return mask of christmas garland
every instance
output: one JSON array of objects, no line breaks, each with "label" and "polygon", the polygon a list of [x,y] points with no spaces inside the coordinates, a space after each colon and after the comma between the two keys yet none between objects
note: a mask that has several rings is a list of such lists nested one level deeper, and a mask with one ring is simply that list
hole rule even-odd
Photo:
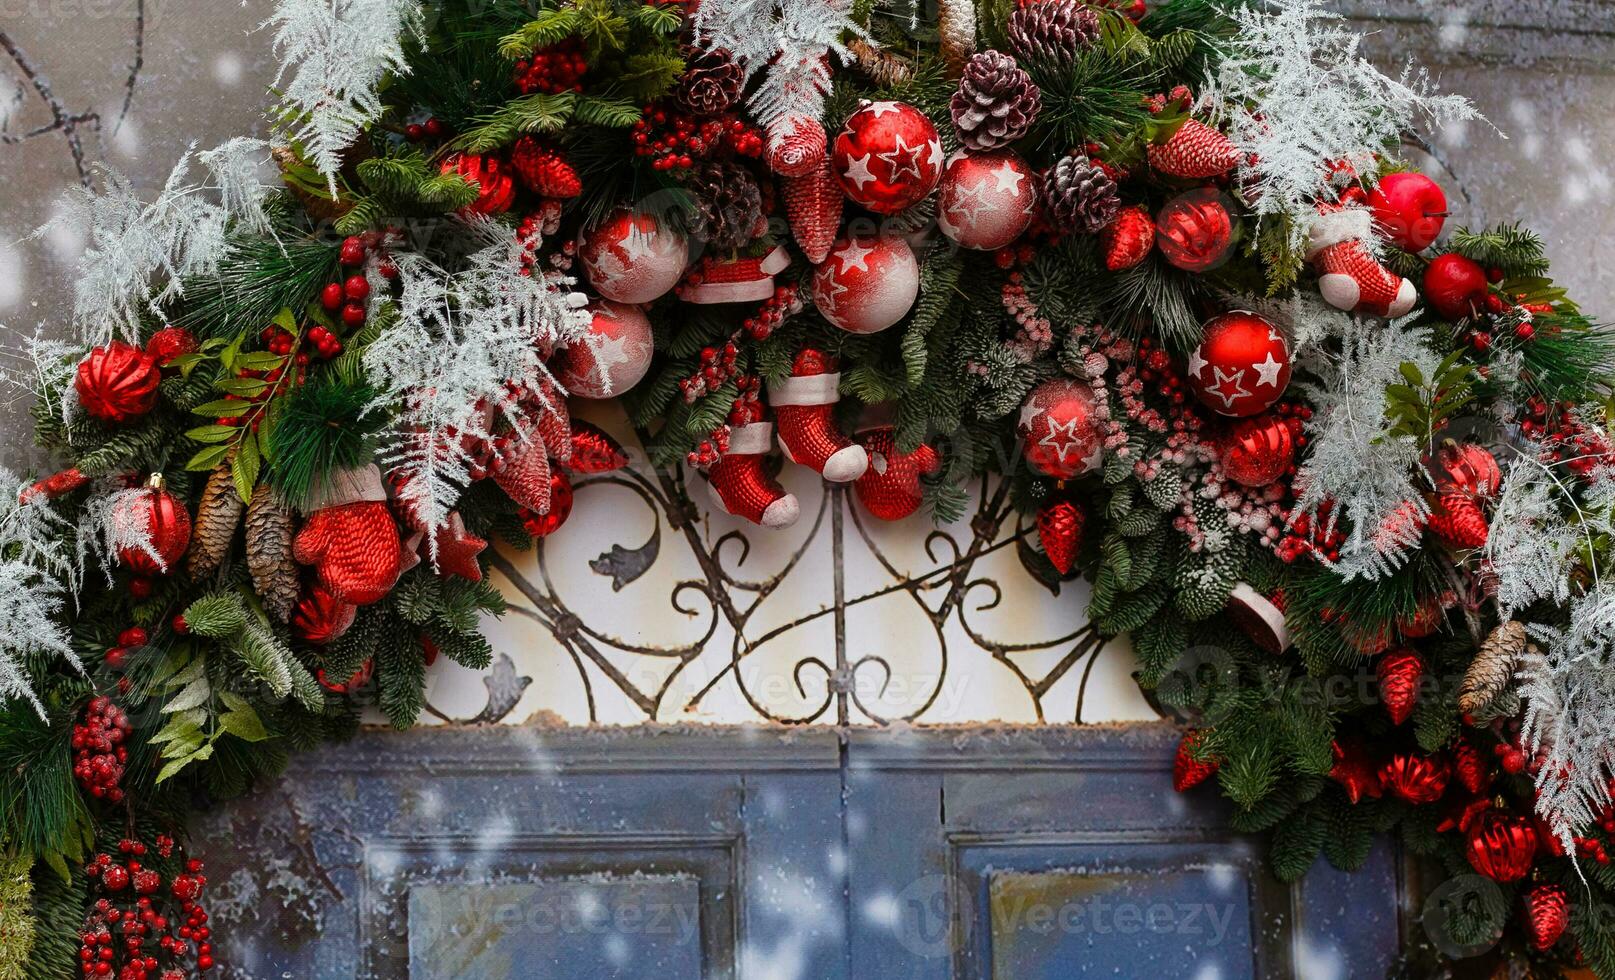
[{"label": "christmas garland", "polygon": [[1131,635],[1140,685],[1190,724],[1173,771],[1177,790],[1215,781],[1239,830],[1268,834],[1272,872],[1293,881],[1317,860],[1355,869],[1378,833],[1392,833],[1441,875],[1485,877],[1405,954],[1409,973],[1470,949],[1551,971],[1577,963],[1615,977],[1615,870],[1610,867],[1615,589],[1605,583],[1615,529],[1615,452],[1606,434],[1615,344],[1552,283],[1540,239],[1517,226],[1449,228],[1443,190],[1395,155],[1410,128],[1474,115],[1412,73],[1389,79],[1358,58],[1356,35],[1309,0],[1255,7],[1204,0],[941,0],[936,21],[870,0],[546,0],[536,5],[404,0],[282,0],[269,24],[283,60],[274,135],[188,155],[152,201],[112,174],[62,208],[89,240],[75,285],[75,340],[30,342],[37,440],[63,467],[6,495],[0,546],[0,976],[175,978],[213,967],[202,869],[174,838],[193,800],[237,795],[275,776],[291,752],[355,731],[362,687],[396,728],[415,723],[427,668],[439,655],[480,670],[492,659],[478,619],[503,607],[484,575],[490,541],[527,549],[568,519],[573,478],[625,466],[628,454],[603,431],[569,418],[567,399],[620,398],[652,461],[676,488],[705,484],[720,510],[774,528],[799,516],[771,451],[845,485],[875,518],[958,520],[972,477],[1001,478],[1028,519],[1020,554],[1034,582],[1091,579],[1090,615],[1105,635]]}]

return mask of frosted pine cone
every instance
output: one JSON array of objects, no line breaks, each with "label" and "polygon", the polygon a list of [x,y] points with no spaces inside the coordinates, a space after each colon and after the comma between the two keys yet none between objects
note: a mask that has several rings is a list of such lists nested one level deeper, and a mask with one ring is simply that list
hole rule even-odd
[{"label": "frosted pine cone", "polygon": [[1061,159],[1045,173],[1041,187],[1045,207],[1053,224],[1063,232],[1096,233],[1112,222],[1120,208],[1120,201],[1115,182],[1101,167],[1086,156],[1074,151]]},{"label": "frosted pine cone", "polygon": [[951,116],[962,142],[972,150],[993,150],[1004,146],[1025,135],[1041,108],[1040,90],[1010,56],[990,50],[972,56],[966,66],[958,88],[951,101]]},{"label": "frosted pine cone", "polygon": [[1052,66],[1065,66],[1072,63],[1078,53],[1092,47],[1100,37],[1099,19],[1097,13],[1079,0],[1045,0],[1016,9],[1008,21],[1008,36],[1017,56],[1023,60],[1040,62]]},{"label": "frosted pine cone", "polygon": [[766,226],[760,187],[749,169],[734,162],[709,161],[699,164],[686,179],[695,204],[691,224],[692,233],[721,248],[739,248],[756,238]]},{"label": "frosted pine cone", "polygon": [[740,66],[729,59],[726,52],[713,52],[697,56],[691,51],[692,56],[684,73],[675,84],[674,97],[679,106],[692,114],[709,116],[718,114],[732,107],[740,97],[745,75]]}]

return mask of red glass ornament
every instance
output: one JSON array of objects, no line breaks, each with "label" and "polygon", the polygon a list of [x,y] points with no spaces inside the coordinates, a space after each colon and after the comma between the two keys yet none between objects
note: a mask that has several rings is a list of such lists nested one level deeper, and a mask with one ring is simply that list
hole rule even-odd
[{"label": "red glass ornament", "polygon": [[1145,208],[1139,206],[1122,209],[1111,223],[1101,230],[1099,237],[1102,256],[1107,269],[1113,272],[1125,270],[1138,264],[1146,258],[1154,244],[1156,236],[1156,225]]},{"label": "red glass ornament", "polygon": [[1519,880],[1529,872],[1533,864],[1537,847],[1537,835],[1530,818],[1493,811],[1482,816],[1473,823],[1467,834],[1465,852],[1470,864],[1478,872],[1503,884]]},{"label": "red glass ornament", "polygon": [[564,471],[557,468],[550,471],[549,506],[547,512],[540,514],[525,509],[521,513],[525,530],[535,538],[547,537],[565,523],[573,509],[574,493],[570,480]]},{"label": "red glass ornament", "polygon": [[941,462],[940,456],[932,445],[923,443],[911,453],[901,453],[897,448],[894,429],[888,426],[864,430],[856,438],[868,453],[869,466],[854,484],[854,489],[860,501],[872,516],[882,520],[895,521],[908,517],[918,510],[922,502],[921,476],[935,473]]},{"label": "red glass ornament", "polygon": [[914,304],[919,288],[919,265],[908,242],[895,234],[837,239],[827,259],[817,267],[812,282],[812,298],[819,312],[833,324],[852,333],[867,334],[884,330],[901,320]]},{"label": "red glass ornament", "polygon": [[604,299],[620,303],[647,303],[665,294],[677,284],[688,262],[688,247],[684,238],[663,221],[651,214],[619,209],[599,225],[586,232],[578,250],[589,285]]},{"label": "red glass ornament", "polygon": [[1097,412],[1097,400],[1090,385],[1065,378],[1055,378],[1041,384],[1028,396],[1020,411],[1018,430],[1028,462],[1041,473],[1057,479],[1070,479],[1099,468],[1103,458],[1103,436]]},{"label": "red glass ornament", "polygon": [[1333,764],[1328,777],[1342,786],[1350,802],[1356,805],[1363,797],[1380,798],[1383,793],[1382,777],[1370,758],[1367,749],[1359,739],[1336,739],[1332,744]]},{"label": "red glass ornament", "polygon": [[1383,785],[1404,801],[1418,805],[1432,803],[1442,796],[1450,779],[1450,765],[1444,757],[1406,753],[1396,753],[1381,767],[1380,774]]},{"label": "red glass ornament", "polygon": [[935,188],[943,172],[944,156],[938,131],[929,118],[917,108],[897,101],[866,102],[852,114],[834,141],[830,154],[836,175],[849,199],[880,214],[895,214],[921,201]]},{"label": "red glass ornament", "polygon": [[1261,487],[1272,483],[1284,475],[1294,463],[1296,424],[1268,413],[1239,420],[1231,427],[1221,446],[1221,459],[1225,475],[1239,484],[1250,487]]},{"label": "red glass ornament", "polygon": [[1485,546],[1489,535],[1489,524],[1483,510],[1476,500],[1462,493],[1449,493],[1441,496],[1432,504],[1428,522],[1429,529],[1450,546],[1460,549],[1476,549]]},{"label": "red glass ornament", "polygon": [[1381,236],[1397,247],[1412,252],[1422,251],[1435,241],[1442,229],[1448,209],[1446,197],[1439,184],[1419,172],[1408,171],[1386,174],[1366,197],[1375,225]]},{"label": "red glass ornament", "polygon": [[327,676],[323,668],[317,669],[317,680],[325,688],[335,693],[343,694],[360,689],[370,682],[373,671],[373,660],[367,660],[344,681],[338,682],[332,682]]},{"label": "red glass ornament", "polygon": [[557,354],[552,366],[556,379],[571,395],[592,400],[619,396],[639,382],[649,369],[653,353],[652,329],[648,319],[639,307],[598,299],[587,307],[592,316],[587,334]]},{"label": "red glass ornament", "polygon": [[1167,203],[1156,215],[1156,243],[1169,263],[1188,272],[1205,272],[1218,265],[1230,255],[1233,227],[1232,218],[1216,191],[1208,189],[1187,193]]},{"label": "red glass ornament", "polygon": [[158,330],[148,341],[144,350],[156,360],[159,365],[166,366],[178,357],[198,351],[198,343],[190,331],[180,327],[168,326]]},{"label": "red glass ornament", "polygon": [[1489,289],[1484,269],[1477,263],[1454,252],[1436,257],[1426,268],[1423,281],[1423,292],[1432,307],[1445,318],[1454,321],[1475,315],[1484,308]]},{"label": "red glass ornament", "polygon": [[150,412],[156,401],[161,374],[154,356],[122,341],[113,341],[106,346],[94,348],[77,367],[74,387],[80,402],[88,413],[95,418],[114,423],[122,423]]},{"label": "red glass ornament", "polygon": [[1005,149],[990,153],[960,152],[949,159],[941,181],[937,210],[938,227],[945,236],[963,247],[980,250],[994,250],[1008,245],[1021,235],[1032,222],[1036,206],[1035,179],[1027,163],[1013,150]]},{"label": "red glass ornament", "polygon": [[1487,499],[1497,494],[1501,483],[1501,472],[1493,454],[1484,447],[1473,443],[1446,443],[1438,452],[1434,463],[1437,491],[1443,493],[1462,493]]},{"label": "red glass ornament", "polygon": [[1468,793],[1478,794],[1484,791],[1492,781],[1492,769],[1482,753],[1466,739],[1461,739],[1452,746],[1453,770],[1460,783]]},{"label": "red glass ornament", "polygon": [[161,575],[172,569],[184,554],[189,544],[192,526],[191,518],[183,503],[166,489],[162,474],[153,474],[147,486],[132,494],[120,497],[112,516],[113,526],[129,529],[137,539],[149,541],[155,555],[140,547],[123,547],[116,552],[120,562],[138,575],[149,576]]},{"label": "red glass ornament", "polygon": [[496,215],[509,210],[515,199],[515,184],[506,164],[494,157],[474,154],[453,154],[442,161],[440,168],[443,174],[456,173],[478,187],[478,197],[461,210],[484,215]]},{"label": "red glass ornament", "polygon": [[1046,556],[1057,571],[1062,575],[1068,574],[1073,566],[1081,546],[1083,528],[1085,523],[1085,514],[1073,501],[1061,499],[1046,504],[1038,511],[1037,526],[1040,542]]},{"label": "red glass ornament", "polygon": [[1569,905],[1567,893],[1559,885],[1543,884],[1531,889],[1524,898],[1524,909],[1526,926],[1533,948],[1542,951],[1549,949],[1563,936],[1569,924]]},{"label": "red glass ornament", "polygon": [[300,599],[291,616],[290,625],[296,635],[310,644],[323,645],[341,637],[352,625],[356,617],[357,607],[336,598],[320,585],[316,584]]},{"label": "red glass ornament", "polygon": [[571,451],[565,462],[567,468],[580,475],[591,475],[613,471],[627,465],[628,457],[621,445],[613,438],[594,424],[581,420],[572,420],[570,433]]},{"label": "red glass ornament", "polygon": [[1215,774],[1220,766],[1220,762],[1213,758],[1196,757],[1196,749],[1203,737],[1203,731],[1196,729],[1191,729],[1184,734],[1176,751],[1173,766],[1173,787],[1175,791],[1183,792],[1200,784]]},{"label": "red glass ornament", "polygon": [[1269,408],[1284,393],[1291,375],[1291,357],[1285,338],[1271,322],[1251,312],[1231,311],[1212,318],[1203,326],[1203,341],[1190,355],[1185,374],[1189,386],[1200,401],[1219,414],[1240,417],[1252,416]]},{"label": "red glass ornament", "polygon": [[1396,649],[1388,652],[1382,656],[1376,665],[1376,673],[1381,700],[1394,724],[1400,725],[1409,718],[1418,700],[1420,680],[1424,672],[1424,663],[1416,653],[1408,649]]}]

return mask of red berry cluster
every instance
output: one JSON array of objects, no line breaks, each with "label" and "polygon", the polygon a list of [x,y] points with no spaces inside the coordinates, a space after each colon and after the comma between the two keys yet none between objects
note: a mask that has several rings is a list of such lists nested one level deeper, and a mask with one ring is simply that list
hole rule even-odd
[{"label": "red berry cluster", "polygon": [[324,286],[321,293],[321,304],[326,310],[334,315],[339,313],[344,325],[351,328],[361,326],[366,320],[366,303],[371,291],[370,283],[364,274],[355,273],[340,283],[332,282]]},{"label": "red berry cluster", "polygon": [[[187,860],[184,871],[173,876],[166,895],[161,894],[165,882],[161,873],[142,864],[149,847],[140,841],[125,839],[119,842],[119,860],[103,851],[86,864],[86,873],[104,895],[96,900],[80,932],[81,945],[79,957],[84,977],[106,977],[118,980],[184,980],[189,974],[184,964],[195,954],[196,969],[205,972],[215,967],[207,912],[197,901],[206,883],[201,860]],[[174,839],[159,834],[156,840],[157,855],[164,860],[174,857]],[[131,890],[136,897],[132,904],[119,899]]]},{"label": "red berry cluster", "polygon": [[735,374],[739,346],[731,339],[720,348],[708,346],[702,350],[700,366],[696,373],[679,381],[679,386],[686,403],[692,403],[707,394],[714,391]]},{"label": "red berry cluster", "polygon": [[581,81],[589,67],[585,58],[582,41],[574,37],[536,51],[531,58],[518,61],[515,66],[514,81],[517,88],[523,94],[541,93],[554,94],[565,92],[581,92],[583,88]]},{"label": "red berry cluster", "polygon": [[400,228],[389,228],[385,231],[373,230],[345,238],[340,247],[339,258],[341,265],[350,269],[356,269],[364,265],[372,252],[378,257],[378,271],[388,279],[395,279],[399,272],[390,260],[388,245],[402,240],[403,234]]},{"label": "red berry cluster", "polygon": [[149,639],[147,632],[139,627],[130,627],[120,633],[116,646],[108,650],[105,659],[106,665],[115,670],[121,670],[126,664],[131,651],[146,646]]},{"label": "red berry cluster", "polygon": [[434,117],[430,117],[422,123],[410,123],[405,128],[405,134],[407,139],[412,142],[418,142],[424,139],[439,139],[446,135],[446,130],[441,121]]},{"label": "red berry cluster", "polygon": [[126,743],[131,729],[126,713],[105,696],[97,696],[90,701],[83,721],[73,727],[71,743],[74,753],[74,776],[84,790],[92,796],[113,803],[122,802],[125,794],[119,785],[128,759]]},{"label": "red berry cluster", "polygon": [[1544,453],[1543,461],[1550,464],[1562,462],[1576,475],[1586,477],[1600,467],[1615,465],[1615,450],[1606,434],[1599,430],[1587,428],[1574,416],[1574,403],[1563,402],[1551,407],[1540,396],[1533,396],[1526,405],[1526,416],[1520,421],[1521,434],[1545,443],[1550,448]]},{"label": "red berry cluster", "polygon": [[1275,554],[1286,563],[1291,563],[1307,555],[1316,555],[1331,562],[1339,560],[1339,549],[1346,537],[1337,526],[1332,526],[1329,518],[1332,512],[1332,504],[1326,500],[1313,515],[1293,513],[1288,517],[1288,531],[1275,548]]},{"label": "red berry cluster", "polygon": [[652,168],[658,170],[690,169],[697,160],[707,159],[722,150],[728,150],[740,156],[758,158],[764,153],[765,139],[761,132],[730,112],[710,119],[702,119],[666,105],[646,106],[640,120],[635,123],[632,134],[636,155],[652,158]]},{"label": "red berry cluster", "polygon": [[777,286],[772,297],[764,301],[756,313],[742,322],[742,328],[752,339],[760,341],[766,339],[791,316],[804,309],[797,284],[791,283]]}]

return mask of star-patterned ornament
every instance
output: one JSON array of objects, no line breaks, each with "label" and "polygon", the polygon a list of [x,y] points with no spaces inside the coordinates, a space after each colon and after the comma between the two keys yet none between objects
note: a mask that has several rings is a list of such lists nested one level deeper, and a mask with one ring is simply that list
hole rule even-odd
[{"label": "star-patterned ornament", "polygon": [[1032,172],[1023,159],[1011,149],[988,153],[960,152],[949,159],[941,181],[937,212],[938,225],[944,235],[963,247],[981,250],[994,250],[1010,244],[1025,231],[1033,219],[1037,207]]},{"label": "star-patterned ornament", "polygon": [[820,313],[833,324],[852,333],[876,333],[900,321],[912,306],[918,294],[919,270],[913,251],[903,238],[893,235],[843,238],[836,241],[825,261],[818,266],[813,278],[813,299]]},{"label": "star-patterned ornament", "polygon": [[834,172],[848,198],[874,212],[886,214],[898,213],[923,199],[936,187],[943,173],[944,156],[938,130],[920,110],[899,101],[864,102],[850,117],[833,142],[831,156]]},{"label": "star-patterned ornament", "polygon": [[1190,353],[1186,371],[1189,385],[1201,402],[1219,414],[1236,417],[1252,416],[1265,410],[1277,401],[1287,387],[1291,372],[1291,356],[1286,341],[1274,325],[1256,314],[1244,311],[1231,311],[1213,318],[1204,325],[1202,343]]},{"label": "star-patterned ornament", "polygon": [[559,353],[551,367],[557,379],[569,394],[587,399],[601,399],[619,396],[636,384],[648,371],[653,353],[652,328],[644,313],[636,306],[598,300],[588,305],[592,318],[588,335]]},{"label": "star-patterned ornament", "polygon": [[1058,479],[1070,479],[1098,469],[1103,462],[1103,435],[1097,400],[1090,386],[1068,378],[1054,378],[1038,386],[1022,405],[1018,426],[1027,460],[1039,472]]},{"label": "star-patterned ornament", "polygon": [[679,280],[687,263],[688,253],[686,242],[677,232],[653,215],[620,209],[586,234],[579,250],[587,281],[601,297],[620,303],[647,303],[668,292]]}]

